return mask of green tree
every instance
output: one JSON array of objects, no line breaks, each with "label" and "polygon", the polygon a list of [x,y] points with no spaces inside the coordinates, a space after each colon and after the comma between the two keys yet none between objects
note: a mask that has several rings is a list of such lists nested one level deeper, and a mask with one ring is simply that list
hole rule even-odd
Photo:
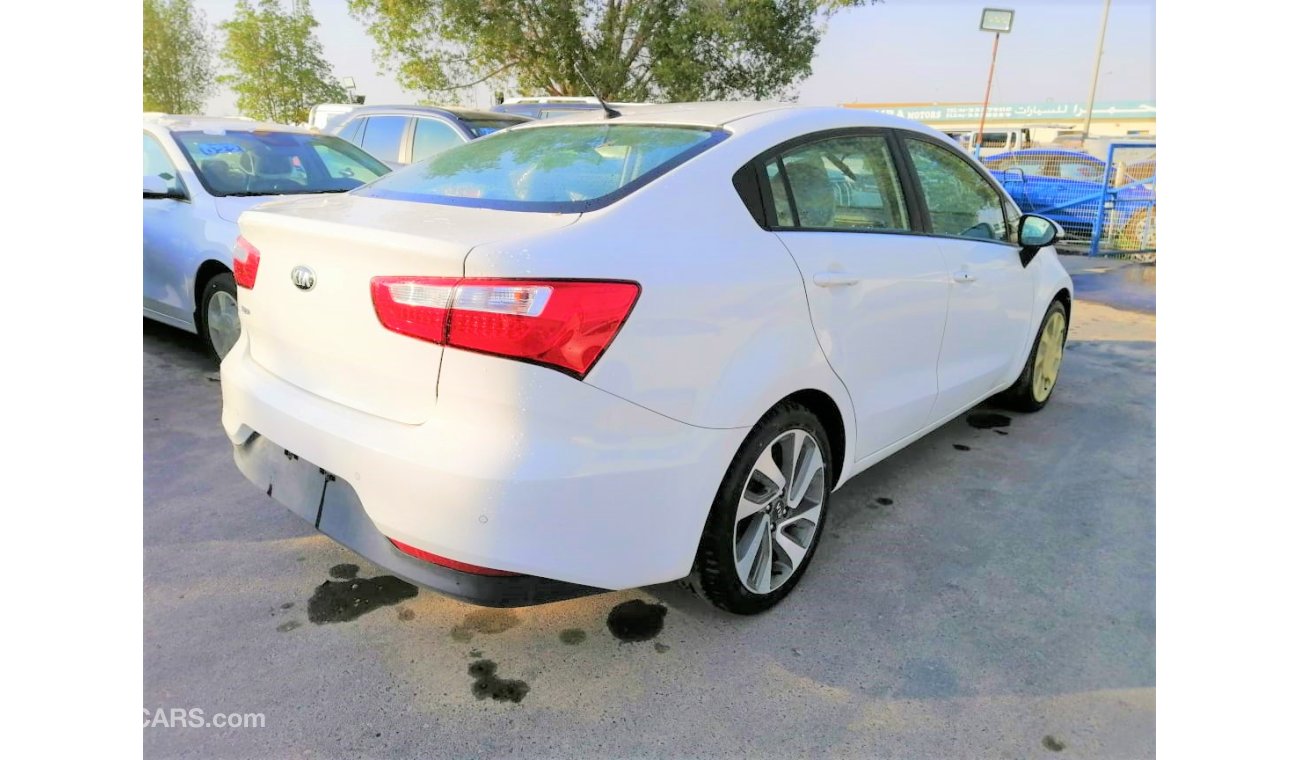
[{"label": "green tree", "polygon": [[145,111],[162,111],[172,113],[198,113],[213,88],[212,54],[204,14],[193,7],[191,0],[143,0],[143,106]]},{"label": "green tree", "polygon": [[600,96],[615,100],[688,100],[780,97],[811,72],[811,59],[823,30],[822,21],[836,10],[877,0],[349,0],[350,13],[364,24],[377,43],[376,59],[395,73],[401,87],[433,97],[449,96],[481,82],[513,82],[521,91],[561,95],[591,95],[574,70],[578,67]]},{"label": "green tree", "polygon": [[220,57],[230,70],[216,79],[235,91],[237,106],[242,113],[251,117],[283,123],[298,123],[306,121],[311,106],[319,103],[344,101],[347,97],[346,91],[334,76],[330,65],[323,59],[322,48],[314,33],[317,23],[306,0],[295,0],[292,11],[282,10],[279,0],[260,0],[255,8],[249,0],[238,0],[233,17],[218,26],[226,36]]}]

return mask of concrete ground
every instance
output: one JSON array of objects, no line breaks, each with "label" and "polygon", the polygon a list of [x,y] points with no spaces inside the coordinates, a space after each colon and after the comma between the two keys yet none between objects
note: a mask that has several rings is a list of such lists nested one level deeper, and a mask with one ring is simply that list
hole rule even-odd
[{"label": "concrete ground", "polygon": [[1116,308],[1154,314],[1156,305],[1156,265],[1152,263],[1137,263],[1123,259],[1077,255],[1061,255],[1060,259],[1074,280],[1076,298],[1102,303]]},{"label": "concrete ground", "polygon": [[[265,728],[146,727],[143,740],[148,757],[791,757],[916,758],[1151,757],[1155,750],[1155,316],[1080,300],[1076,305],[1062,376],[1050,406],[1036,415],[1013,414],[1006,429],[975,429],[962,417],[854,479],[835,494],[823,543],[799,590],[768,615],[746,618],[725,615],[671,584],[513,611],[483,610],[426,592],[387,606],[371,598],[367,613],[348,622],[310,623],[307,603],[339,564],[356,563],[359,580],[383,574],[247,484],[235,468],[219,423],[220,389],[191,336],[146,321],[144,331],[144,708],[265,714]],[[620,642],[606,624],[612,609],[632,599],[666,607],[661,632],[645,642]],[[476,691],[520,700],[476,699]]]}]

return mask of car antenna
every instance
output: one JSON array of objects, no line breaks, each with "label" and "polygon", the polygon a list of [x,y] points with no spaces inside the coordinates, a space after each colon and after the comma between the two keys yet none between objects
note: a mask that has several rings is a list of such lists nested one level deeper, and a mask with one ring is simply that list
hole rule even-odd
[{"label": "car antenna", "polygon": [[621,116],[620,112],[611,108],[599,94],[595,90],[586,79],[576,62],[574,66],[575,71],[589,91],[594,95],[600,104],[604,111],[606,120]]}]

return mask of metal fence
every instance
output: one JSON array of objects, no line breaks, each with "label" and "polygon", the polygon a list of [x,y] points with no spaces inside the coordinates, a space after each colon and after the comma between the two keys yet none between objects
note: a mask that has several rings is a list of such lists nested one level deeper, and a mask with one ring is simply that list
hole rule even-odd
[{"label": "metal fence", "polygon": [[1116,142],[1108,146],[1105,160],[1084,152],[1051,147],[1014,151],[985,157],[983,161],[1025,212],[1046,216],[1059,223],[1066,232],[1058,248],[1097,255],[1121,256],[1153,260],[1156,246],[1155,224],[1156,146],[1149,142]]},{"label": "metal fence", "polygon": [[1106,168],[1106,181],[1092,231],[1089,248],[1090,255],[1138,254],[1153,258],[1156,250],[1156,149],[1153,143],[1116,143],[1109,146]]}]

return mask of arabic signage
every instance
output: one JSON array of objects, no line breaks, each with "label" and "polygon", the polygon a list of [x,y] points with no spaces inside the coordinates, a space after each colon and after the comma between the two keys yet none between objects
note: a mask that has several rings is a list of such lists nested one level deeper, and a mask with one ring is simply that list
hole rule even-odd
[{"label": "arabic signage", "polygon": [[[888,104],[851,103],[845,107],[867,108],[883,113],[926,123],[945,122],[978,122],[981,116],[981,105],[977,103]],[[1086,118],[1087,103],[1021,103],[1021,104],[989,104],[987,118],[991,121],[1026,120],[1043,121],[1072,121]],[[1156,115],[1155,101],[1135,101],[1098,102],[1094,104],[1093,119],[1154,119]]]}]

